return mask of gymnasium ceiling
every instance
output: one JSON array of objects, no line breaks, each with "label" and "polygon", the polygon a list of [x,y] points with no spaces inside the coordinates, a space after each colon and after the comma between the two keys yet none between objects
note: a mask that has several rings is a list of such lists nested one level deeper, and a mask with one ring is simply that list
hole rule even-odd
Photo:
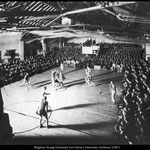
[{"label": "gymnasium ceiling", "polygon": [[[96,31],[114,37],[135,38],[139,39],[145,37],[145,39],[149,39],[150,31],[150,2],[146,2],[130,1],[126,2],[90,1],[0,1],[0,28],[1,32],[6,31],[23,31],[46,30],[61,30],[68,29],[77,30]],[[66,17],[71,19],[71,25],[62,25],[62,17]]]}]

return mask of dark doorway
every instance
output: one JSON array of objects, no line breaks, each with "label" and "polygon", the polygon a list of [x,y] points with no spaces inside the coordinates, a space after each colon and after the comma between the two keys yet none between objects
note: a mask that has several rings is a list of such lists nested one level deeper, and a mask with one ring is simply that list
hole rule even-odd
[{"label": "dark doorway", "polygon": [[34,41],[30,43],[26,44],[28,43],[25,43],[24,48],[24,56],[27,57],[32,56],[36,56],[38,54],[38,50],[40,53],[42,50],[42,45],[40,41],[39,40],[35,40],[37,41]]}]

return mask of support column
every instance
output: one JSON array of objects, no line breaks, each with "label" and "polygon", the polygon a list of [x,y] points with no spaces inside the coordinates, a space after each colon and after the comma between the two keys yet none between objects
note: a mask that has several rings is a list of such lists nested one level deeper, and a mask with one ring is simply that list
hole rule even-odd
[{"label": "support column", "polygon": [[43,56],[45,56],[46,52],[46,42],[45,44],[43,36],[41,41],[42,45],[43,51]]},{"label": "support column", "polygon": [[24,60],[24,41],[19,41],[19,47],[20,59],[23,60]]},{"label": "support column", "polygon": [[22,60],[24,60],[24,42],[25,41],[21,40],[21,34],[20,34],[18,39],[19,41],[19,58]]},{"label": "support column", "polygon": [[60,38],[59,41],[59,48],[63,48],[64,46],[64,42],[63,38]]}]

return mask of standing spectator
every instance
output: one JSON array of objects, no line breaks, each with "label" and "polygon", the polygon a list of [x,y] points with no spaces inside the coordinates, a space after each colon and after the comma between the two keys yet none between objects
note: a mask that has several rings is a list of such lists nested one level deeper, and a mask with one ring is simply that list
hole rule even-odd
[{"label": "standing spectator", "polygon": [[115,99],[116,91],[116,87],[114,83],[112,82],[114,81],[111,81],[109,87],[111,94],[111,99],[114,104],[115,104],[116,100]]},{"label": "standing spectator", "polygon": [[60,66],[60,70],[63,74],[64,69],[64,65],[63,62],[61,62]]},{"label": "standing spectator", "polygon": [[55,82],[56,70],[52,70],[51,77],[52,82],[52,86],[55,87]]}]

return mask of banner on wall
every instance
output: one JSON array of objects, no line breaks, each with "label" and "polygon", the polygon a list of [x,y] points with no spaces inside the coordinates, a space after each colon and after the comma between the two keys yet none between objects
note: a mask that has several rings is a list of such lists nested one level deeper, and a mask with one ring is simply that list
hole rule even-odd
[{"label": "banner on wall", "polygon": [[82,54],[93,54],[93,51],[92,47],[82,47]]},{"label": "banner on wall", "polygon": [[88,47],[84,46],[82,48],[82,54],[96,54],[99,49],[99,46],[94,46],[96,45]]}]

